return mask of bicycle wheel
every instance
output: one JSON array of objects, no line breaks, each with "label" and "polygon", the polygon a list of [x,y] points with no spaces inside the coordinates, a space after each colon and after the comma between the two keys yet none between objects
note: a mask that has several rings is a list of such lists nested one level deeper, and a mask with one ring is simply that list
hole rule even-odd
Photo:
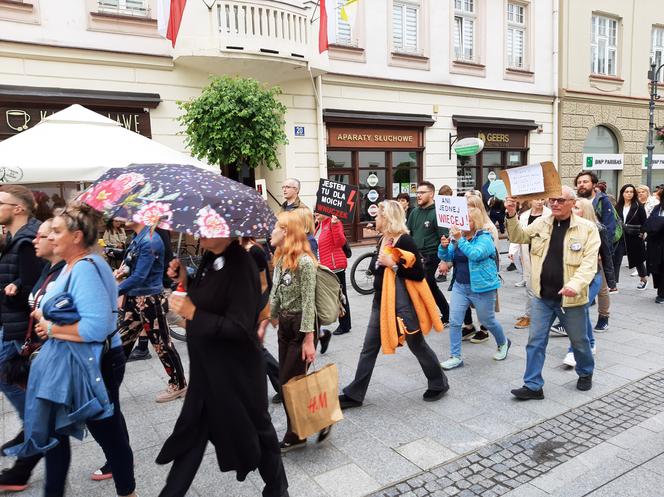
[{"label": "bicycle wheel", "polygon": [[352,265],[350,276],[352,286],[357,292],[363,295],[368,295],[374,293],[373,283],[374,277],[370,270],[370,265],[374,254],[372,251],[359,257]]}]

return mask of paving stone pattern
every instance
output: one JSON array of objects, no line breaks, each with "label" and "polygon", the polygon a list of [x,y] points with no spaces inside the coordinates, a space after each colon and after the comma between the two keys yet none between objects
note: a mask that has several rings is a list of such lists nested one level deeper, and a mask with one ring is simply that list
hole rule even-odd
[{"label": "paving stone pattern", "polygon": [[375,493],[370,497],[477,497],[496,497],[507,493],[531,481],[563,463],[615,436],[664,411],[664,371],[660,371],[616,390],[607,395],[482,448],[472,453]]}]

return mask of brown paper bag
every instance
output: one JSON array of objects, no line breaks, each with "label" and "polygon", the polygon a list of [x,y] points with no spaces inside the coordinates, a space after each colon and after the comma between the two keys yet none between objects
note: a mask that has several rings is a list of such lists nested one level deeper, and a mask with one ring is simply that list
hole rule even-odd
[{"label": "brown paper bag", "polygon": [[297,376],[282,386],[284,403],[290,418],[293,431],[302,439],[306,438],[343,419],[338,398],[338,371],[335,364],[330,364],[310,374]]}]

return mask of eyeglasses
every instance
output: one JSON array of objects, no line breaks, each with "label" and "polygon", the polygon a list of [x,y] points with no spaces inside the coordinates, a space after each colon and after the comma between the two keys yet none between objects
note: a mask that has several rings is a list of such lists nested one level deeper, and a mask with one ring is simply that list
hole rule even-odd
[{"label": "eyeglasses", "polygon": [[573,199],[561,198],[549,198],[548,200],[549,204],[553,205],[556,204],[561,204],[561,205],[568,201],[572,200]]},{"label": "eyeglasses", "polygon": [[283,189],[294,189],[297,187],[293,186],[291,186],[285,185],[281,187],[283,191]]}]

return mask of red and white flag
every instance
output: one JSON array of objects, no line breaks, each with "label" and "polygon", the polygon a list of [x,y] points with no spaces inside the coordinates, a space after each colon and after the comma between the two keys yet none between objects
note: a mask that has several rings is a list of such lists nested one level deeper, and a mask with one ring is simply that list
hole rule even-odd
[{"label": "red and white flag", "polygon": [[161,35],[172,41],[172,46],[175,47],[176,42],[186,3],[187,0],[157,0],[157,14],[158,30]]},{"label": "red and white flag", "polygon": [[322,53],[327,50],[329,45],[328,34],[328,12],[326,2],[326,0],[320,0],[319,9],[320,9],[319,24],[319,52]]}]

